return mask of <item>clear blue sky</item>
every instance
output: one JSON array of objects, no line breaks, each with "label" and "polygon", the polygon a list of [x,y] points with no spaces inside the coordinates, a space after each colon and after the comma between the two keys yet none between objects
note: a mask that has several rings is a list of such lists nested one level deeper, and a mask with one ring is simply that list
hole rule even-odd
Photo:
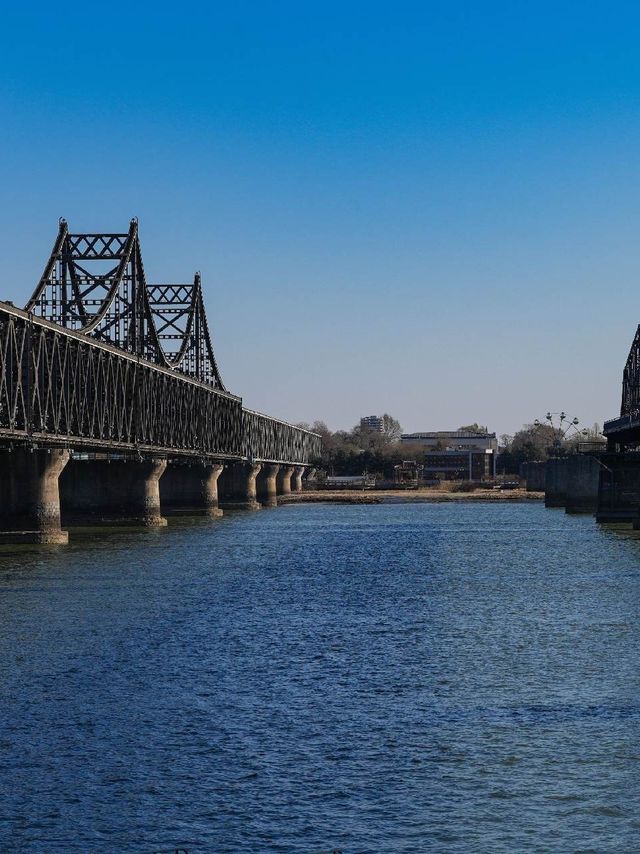
[{"label": "clear blue sky", "polygon": [[125,230],[131,215],[139,217],[146,274],[153,281],[188,280],[201,269],[217,356],[227,385],[254,407],[294,421],[322,418],[335,428],[352,426],[363,414],[391,412],[407,430],[448,429],[476,419],[501,433],[562,407],[588,424],[617,414],[622,367],[640,315],[640,4],[628,2],[441,2],[214,3],[4,4],[0,37],[0,150],[2,297],[24,304],[49,253],[61,215],[75,231]]}]

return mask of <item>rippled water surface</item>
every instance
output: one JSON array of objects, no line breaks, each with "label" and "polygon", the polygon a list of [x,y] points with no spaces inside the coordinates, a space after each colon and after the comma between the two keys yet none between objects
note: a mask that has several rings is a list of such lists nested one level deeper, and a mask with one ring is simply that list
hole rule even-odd
[{"label": "rippled water surface", "polygon": [[103,534],[59,550],[0,554],[0,851],[144,853],[180,845],[193,852],[408,852],[628,852],[640,850],[640,538],[537,505],[300,506],[180,524],[156,533]]}]

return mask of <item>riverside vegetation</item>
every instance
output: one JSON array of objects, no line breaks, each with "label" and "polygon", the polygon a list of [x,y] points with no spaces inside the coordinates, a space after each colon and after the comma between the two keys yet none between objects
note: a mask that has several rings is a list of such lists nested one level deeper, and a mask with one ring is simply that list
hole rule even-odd
[{"label": "riverside vegetation", "polygon": [[[358,424],[350,431],[342,430],[332,431],[324,421],[317,420],[311,424],[302,422],[295,426],[314,431],[322,437],[322,453],[320,458],[314,461],[316,466],[330,476],[345,476],[369,473],[386,480],[393,479],[394,467],[404,461],[423,463],[425,452],[422,446],[399,442],[402,428],[398,420],[385,413],[383,417],[384,430],[380,433]],[[594,441],[602,437],[598,423],[578,435],[566,437],[557,429],[550,425],[529,423],[525,425],[513,435],[500,435],[497,463],[497,473],[518,475],[521,463],[537,460],[545,460],[559,449],[564,453],[571,452],[577,441]],[[457,431],[488,432],[487,427],[475,423],[459,426]]]}]

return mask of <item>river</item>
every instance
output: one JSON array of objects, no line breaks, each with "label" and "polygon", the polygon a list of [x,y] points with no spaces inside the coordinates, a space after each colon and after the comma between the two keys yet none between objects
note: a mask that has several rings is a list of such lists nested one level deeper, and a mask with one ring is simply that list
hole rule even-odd
[{"label": "river", "polygon": [[162,531],[109,533],[76,540],[67,548],[0,552],[0,851],[146,853],[179,847],[194,852],[410,852],[627,852],[640,850],[640,539],[634,533],[598,527],[591,517],[569,517],[536,504],[461,504],[303,505],[209,520],[175,522]]}]

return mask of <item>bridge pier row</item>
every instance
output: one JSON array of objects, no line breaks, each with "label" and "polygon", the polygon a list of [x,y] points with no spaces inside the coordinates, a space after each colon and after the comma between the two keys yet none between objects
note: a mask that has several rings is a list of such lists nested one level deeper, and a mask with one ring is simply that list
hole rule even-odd
[{"label": "bridge pier row", "polygon": [[280,464],[273,464],[267,463],[262,465],[261,470],[257,477],[256,483],[257,497],[263,507],[277,507],[277,478],[280,468]]},{"label": "bridge pier row", "polygon": [[106,459],[92,460],[72,459],[60,481],[62,513],[65,524],[128,525],[149,528],[166,527],[167,521],[161,514],[159,482],[167,466],[167,459],[124,459],[110,460]]},{"label": "bridge pier row", "polygon": [[12,543],[67,544],[69,534],[61,528],[59,478],[69,459],[69,451],[61,449],[31,449],[20,447],[0,455],[0,543]]},{"label": "bridge pier row", "polygon": [[567,475],[568,469],[566,457],[548,459],[545,464],[545,507],[565,507],[566,503],[567,489]]},{"label": "bridge pier row", "polygon": [[291,480],[291,492],[297,493],[302,492],[302,478],[306,467],[302,465],[298,465],[293,467],[294,468]]},{"label": "bridge pier row", "polygon": [[278,495],[287,495],[291,493],[291,480],[294,470],[294,466],[281,466],[280,470],[277,476],[277,491]]},{"label": "bridge pier row", "polygon": [[256,479],[262,467],[260,463],[249,463],[240,462],[232,464],[225,468],[219,482],[220,488],[220,495],[219,500],[223,509],[261,510],[261,505],[257,500]]},{"label": "bridge pier row", "polygon": [[159,485],[161,506],[164,512],[170,512],[187,515],[205,515],[212,518],[223,516],[223,511],[219,508],[218,481],[224,467],[221,463],[188,463],[170,462],[160,480]]},{"label": "bridge pier row", "polygon": [[633,452],[626,453],[608,453],[599,455],[600,465],[599,488],[596,521],[606,523],[632,523],[636,530],[640,525],[640,454]]}]

